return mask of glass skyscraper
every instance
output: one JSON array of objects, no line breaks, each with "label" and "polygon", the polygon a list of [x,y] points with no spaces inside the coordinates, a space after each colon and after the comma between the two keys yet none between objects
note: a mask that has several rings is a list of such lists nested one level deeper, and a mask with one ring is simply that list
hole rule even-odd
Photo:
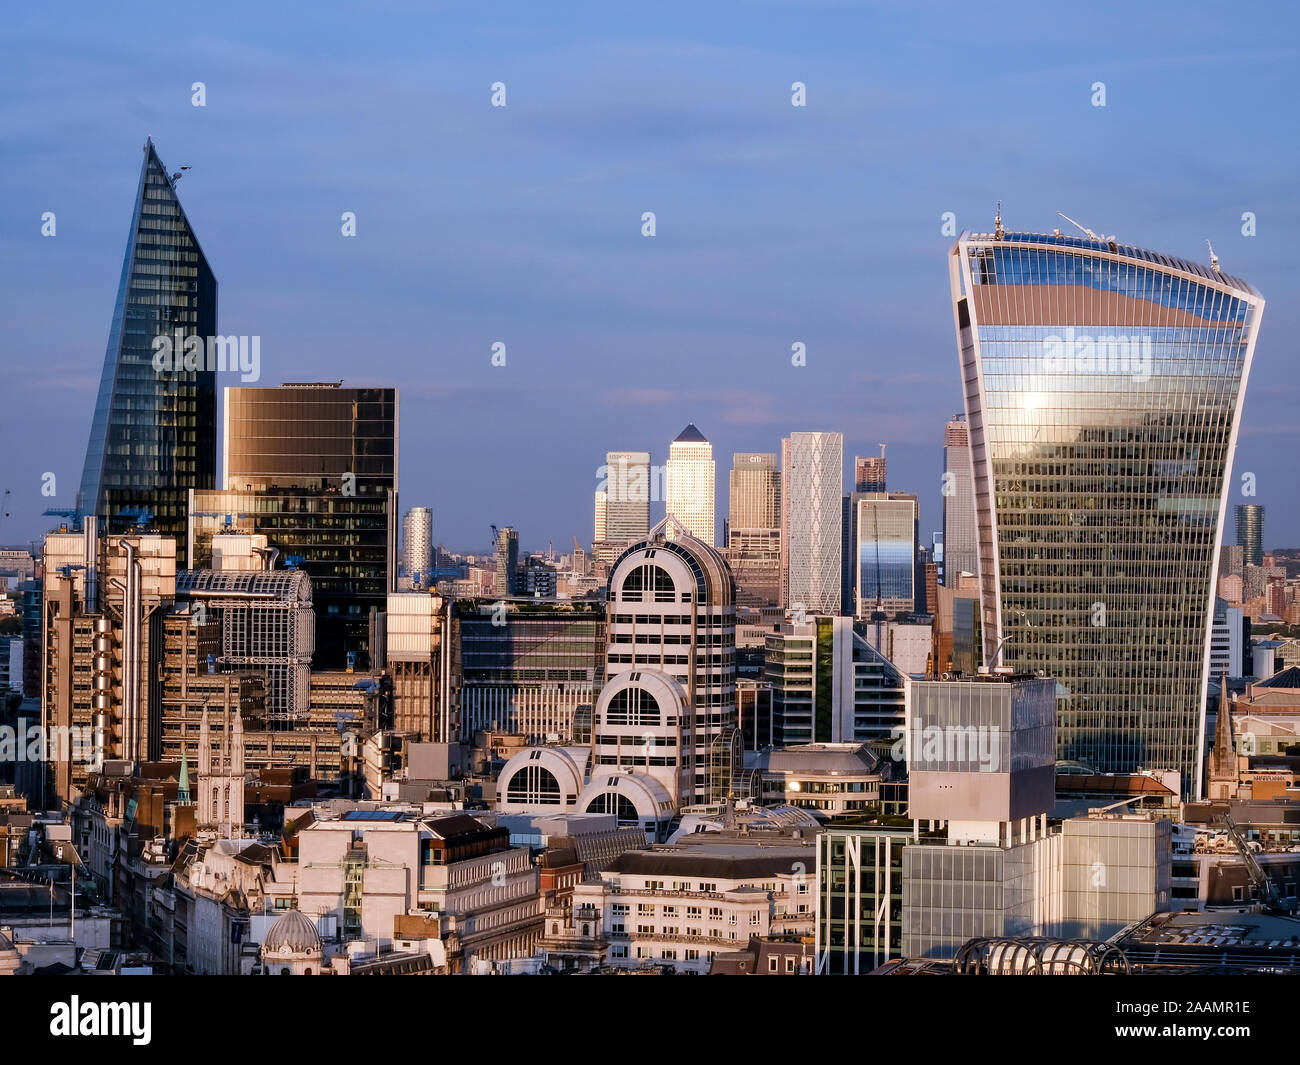
[{"label": "glass skyscraper", "polygon": [[782,440],[782,548],[785,555],[786,605],[796,611],[801,603],[804,611],[837,616],[841,607],[841,571],[843,496],[843,435],[835,432],[795,432]]},{"label": "glass skyscraper", "polygon": [[914,497],[891,497],[884,493],[854,493],[856,509],[856,580],[858,612],[865,617],[881,610],[892,616],[900,612],[909,613],[914,610],[916,599],[916,533],[918,508]]},{"label": "glass skyscraper", "polygon": [[1235,509],[1237,544],[1242,547],[1243,565],[1261,566],[1263,562],[1263,531],[1265,508],[1260,504],[1238,504]]},{"label": "glass skyscraper", "polygon": [[316,623],[315,669],[366,668],[371,648],[372,614],[386,610],[387,592],[397,585],[398,391],[394,388],[344,388],[337,382],[285,384],[277,388],[228,387],[225,392],[224,431],[224,489],[195,492],[191,539],[192,567],[209,565],[212,535],[231,530],[264,534],[280,554],[279,565],[299,565],[311,576]]},{"label": "glass skyscraper", "polygon": [[1006,641],[995,664],[1045,672],[1058,680],[1058,754],[1106,771],[1131,771],[1141,767],[1180,771],[1184,792],[1199,795],[1214,579],[1240,411],[1264,302],[1251,285],[1206,266],[1101,239],[1003,232],[1000,221],[993,234],[963,234],[950,253],[950,275],[974,471],[982,594],[983,657]]},{"label": "glass skyscraper", "polygon": [[150,140],[146,146],[76,507],[84,513],[100,517],[103,531],[124,532],[138,515],[123,517],[123,510],[149,510],[155,531],[177,537],[178,557],[184,549],[189,490],[215,487],[216,437],[216,371],[205,367],[194,369],[155,368],[156,340],[198,336],[205,342],[216,335],[218,286],[177,197],[175,187]]}]

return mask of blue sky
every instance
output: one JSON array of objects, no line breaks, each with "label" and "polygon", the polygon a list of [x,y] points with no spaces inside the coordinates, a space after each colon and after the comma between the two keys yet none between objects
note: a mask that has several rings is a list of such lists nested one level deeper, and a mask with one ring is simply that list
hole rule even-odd
[{"label": "blue sky", "polygon": [[[516,525],[526,549],[590,540],[596,472],[607,449],[647,450],[661,463],[675,434],[691,420],[715,443],[721,528],[732,451],[775,451],[790,430],[843,431],[847,461],[889,443],[890,486],[920,493],[923,530],[939,529],[942,424],[961,406],[941,215],[954,211],[958,228],[989,229],[998,198],[1009,228],[1051,230],[1058,209],[1120,240],[1203,261],[1210,238],[1226,272],[1250,279],[1268,299],[1233,477],[1255,473],[1269,547],[1300,545],[1300,502],[1294,489],[1297,299],[1296,123],[1297,17],[1287,4],[1126,3],[961,5],[758,0],[730,4],[324,3],[313,5],[64,4],[10,9],[0,33],[0,371],[4,385],[0,487],[12,490],[0,542],[23,543],[47,529],[46,506],[73,506],[146,134],[170,169],[191,165],[179,192],[219,282],[221,332],[262,336],[262,382],[334,380],[401,387],[402,506],[432,506],[436,540],[461,551],[486,548],[489,523]],[[357,212],[357,237],[340,236],[341,212]],[[57,213],[57,237],[41,238],[42,212]],[[792,82],[807,84],[807,108],[790,106]],[[40,496],[43,472],[57,474],[57,498]],[[505,82],[508,106],[492,108],[490,85]],[[657,236],[641,236],[642,212],[656,212]],[[807,344],[807,366],[790,366],[793,342]],[[507,366],[490,365],[493,342],[507,344]],[[206,83],[206,107],[191,106],[192,82]],[[1106,107],[1091,106],[1093,82],[1106,83]],[[1255,212],[1257,236],[1242,236],[1242,212]]]}]

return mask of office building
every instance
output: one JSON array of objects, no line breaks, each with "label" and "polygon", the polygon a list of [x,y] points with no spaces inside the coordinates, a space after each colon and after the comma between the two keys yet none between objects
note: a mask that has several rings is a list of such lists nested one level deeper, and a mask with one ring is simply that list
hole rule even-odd
[{"label": "office building", "polygon": [[256,671],[266,679],[265,716],[271,728],[290,728],[307,720],[309,707],[309,692],[314,626],[311,580],[303,570],[185,570],[176,576],[176,600],[187,605],[194,624],[212,621],[219,627],[220,639],[215,662],[221,672]]},{"label": "office building", "polygon": [[[621,969],[670,964],[678,973],[707,973],[714,958],[743,948],[753,937],[794,937],[812,934],[816,901],[811,872],[815,864],[811,818],[799,811],[783,810],[780,816],[732,812],[739,824],[730,828],[714,823],[701,831],[679,834],[671,845],[626,851],[596,875],[573,886],[573,910],[592,913],[591,944],[603,962]],[[799,973],[801,964],[796,956],[788,973]]]},{"label": "office building", "polygon": [[[184,546],[189,491],[215,487],[217,355],[228,370],[241,368],[217,334],[217,283],[177,197],[175,184],[150,141],[146,140],[131,227],[105,355],[76,506],[79,511],[99,518],[102,533],[125,532],[138,522]],[[155,357],[174,349],[178,362],[162,361],[162,369],[155,369]],[[188,347],[187,366],[179,364]]]},{"label": "office building", "polygon": [[543,930],[537,871],[532,865],[527,847],[511,847],[508,830],[464,813],[419,817],[397,811],[354,809],[310,824],[298,834],[299,868],[295,905],[314,925],[339,942],[370,939],[379,948],[395,949],[397,942],[422,942],[438,968],[451,972],[471,970],[476,960],[530,956]]},{"label": "office building", "polygon": [[171,538],[154,535],[98,536],[95,517],[87,516],[80,533],[50,533],[45,540],[43,560],[43,600],[42,725],[58,738],[57,750],[45,749],[48,772],[39,800],[68,800],[105,759],[156,760],[160,753],[164,616],[176,597],[175,545]]},{"label": "office building", "polygon": [[1235,607],[1216,597],[1210,651],[1210,676],[1212,683],[1217,685],[1223,676],[1234,678],[1245,676],[1245,650],[1249,643],[1249,626],[1240,607]]},{"label": "office building", "polygon": [[734,583],[722,554],[677,525],[674,540],[667,537],[668,516],[653,529],[647,539],[628,548],[612,568],[609,581],[608,634],[604,682],[581,729],[576,714],[571,734],[550,745],[524,749],[510,758],[497,779],[498,809],[507,813],[565,812],[614,814],[620,827],[642,829],[648,842],[662,842],[676,813],[689,805],[722,803],[730,794],[742,770],[742,739],[737,718]]},{"label": "office building", "polygon": [[605,619],[599,604],[547,604],[505,602],[501,607],[486,601],[453,608],[454,660],[447,672],[461,679],[457,690],[461,732],[450,739],[470,741],[477,731],[501,731],[526,737],[526,743],[570,742],[578,707],[592,707],[604,681]]},{"label": "office building", "polygon": [[[903,956],[910,958],[950,958],[973,939],[1044,935],[1103,939],[1170,906],[1171,823],[1167,818],[1145,814],[1102,813],[1065,821],[1059,832],[1048,831],[1047,817],[1056,800],[1055,683],[1051,677],[1006,674],[941,681],[912,680],[908,690],[905,750],[909,773],[909,814],[916,826],[914,840],[903,849]],[[920,839],[922,821],[944,826],[944,839]]]},{"label": "office building", "polygon": [[993,234],[963,234],[950,253],[951,287],[974,471],[985,657],[1022,671],[1045,671],[1060,683],[1058,753],[1103,771],[1130,772],[1140,767],[1180,771],[1185,793],[1200,794],[1214,581],[1240,412],[1264,301],[1250,285],[1208,266],[1094,238],[1005,232],[999,222]]},{"label": "office building", "polygon": [[[606,455],[602,481],[604,497],[604,532],[595,539],[625,544],[644,538],[648,534],[650,503],[655,488],[651,480],[650,454],[646,452],[622,451],[609,451]],[[597,532],[600,532],[600,503],[598,498]]]},{"label": "office building", "polygon": [[1265,508],[1260,504],[1238,504],[1235,508],[1235,516],[1237,544],[1242,550],[1243,565],[1263,566],[1263,543]]},{"label": "office building", "polygon": [[373,616],[383,612],[388,591],[397,587],[398,391],[392,388],[345,388],[338,382],[285,384],[277,388],[229,388],[225,389],[223,490],[194,492],[189,549],[191,570],[210,567],[212,536],[234,530],[266,536],[281,565],[301,567],[310,577],[316,622],[315,669],[365,668],[370,662]]},{"label": "office building", "polygon": [[782,440],[782,547],[785,554],[786,606],[791,610],[828,615],[840,614],[841,600],[843,437],[841,433],[799,432]]},{"label": "office building", "polygon": [[402,574],[415,590],[424,590],[432,585],[433,555],[432,528],[432,511],[426,507],[414,507],[407,512],[403,520]]},{"label": "office building", "polygon": [[595,765],[641,769],[661,783],[678,808],[695,803],[719,802],[726,797],[739,761],[741,744],[736,707],[734,580],[719,550],[678,527],[674,540],[666,536],[673,519],[667,518],[641,543],[629,548],[610,571],[606,679],[595,706]]},{"label": "office building", "polygon": [[780,523],[781,482],[776,453],[733,453],[733,469],[729,473],[729,507],[728,522],[730,530],[765,529],[778,528]]},{"label": "office building", "polygon": [[819,975],[862,975],[902,955],[903,851],[912,838],[912,829],[839,827],[829,826],[817,834],[816,880],[818,892],[815,931],[815,972]]},{"label": "office building", "polygon": [[779,604],[781,583],[781,483],[776,453],[734,453],[730,476],[729,511],[726,540],[726,555],[736,581],[737,606],[760,608]]},{"label": "office building", "polygon": [[602,489],[596,491],[594,495],[594,513],[593,546],[606,542],[607,532],[608,492]]},{"label": "office building", "polygon": [[428,592],[389,593],[386,612],[386,668],[392,684],[393,730],[414,735],[418,742],[452,742],[460,736],[453,724],[454,712],[450,698],[450,664],[444,653],[443,638],[449,626],[451,602]]},{"label": "office building", "polygon": [[956,575],[964,572],[978,575],[978,550],[972,465],[968,426],[963,415],[958,415],[946,424],[944,442],[944,472],[941,489],[943,505],[943,533],[940,541],[943,551],[941,562],[945,572]]},{"label": "office building", "polygon": [[899,493],[875,493],[856,496],[856,580],[858,617],[869,617],[882,612],[891,617],[900,613],[911,613],[918,603],[916,534],[918,517],[917,497]]},{"label": "office building", "polygon": [[837,616],[785,622],[767,635],[762,679],[771,689],[771,741],[778,747],[817,743],[861,743],[893,736],[904,721],[904,675],[854,630],[852,619]]},{"label": "office building", "polygon": [[[671,444],[666,469],[666,511],[692,536],[711,546],[715,544],[715,465],[712,453],[712,446],[694,424],[688,424]],[[670,522],[671,535],[676,537],[676,531]]]}]

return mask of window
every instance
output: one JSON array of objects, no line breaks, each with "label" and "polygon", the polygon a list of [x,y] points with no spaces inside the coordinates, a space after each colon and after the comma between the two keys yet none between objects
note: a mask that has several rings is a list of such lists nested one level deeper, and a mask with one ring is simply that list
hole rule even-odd
[{"label": "window", "polygon": [[650,693],[639,687],[629,687],[618,690],[611,698],[604,715],[604,721],[608,724],[616,725],[659,726],[661,722],[661,712],[657,701]]},{"label": "window", "polygon": [[796,956],[791,955],[786,957],[786,973],[796,973]]},{"label": "window", "polygon": [[542,765],[526,764],[509,779],[506,792],[506,800],[510,803],[548,805],[562,805],[561,789],[556,777]]},{"label": "window", "polygon": [[774,955],[769,958],[769,973],[776,973],[779,971],[778,958]]},{"label": "window", "polygon": [[674,602],[676,597],[675,586],[670,575],[657,565],[647,564],[639,566],[627,573],[623,581],[619,595],[620,601],[628,603],[651,601],[662,603]]},{"label": "window", "polygon": [[752,926],[757,926],[760,922],[760,914],[756,911],[752,911],[749,916],[749,924]]},{"label": "window", "polygon": [[699,951],[696,949],[686,949],[684,953],[685,957],[685,960],[690,961],[699,960]]}]

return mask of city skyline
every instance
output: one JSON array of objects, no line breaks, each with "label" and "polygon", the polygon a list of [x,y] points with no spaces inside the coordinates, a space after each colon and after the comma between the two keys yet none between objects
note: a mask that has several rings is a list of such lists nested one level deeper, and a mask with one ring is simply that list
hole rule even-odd
[{"label": "city skyline", "polygon": [[[1192,3],[919,5],[889,0],[746,0],[738,5],[316,4],[309,11],[241,1],[164,11],[72,2],[11,13],[0,65],[0,290],[6,294],[0,492],[0,975],[155,975],[149,983],[0,981],[39,1037],[145,1048],[174,1055],[196,1016],[188,976],[484,975],[1199,975],[1186,995],[1123,982],[1024,982],[1026,1011],[1000,1043],[1035,1047],[1067,1026],[1114,1042],[1248,1041],[1285,1026],[1273,980],[1200,995],[1205,976],[1300,975],[1300,496],[1288,489],[1300,429],[1289,341],[1300,331],[1292,117],[1300,8],[1264,13]],[[306,1055],[431,1027],[382,984],[282,983],[284,1006],[347,997],[346,1036],[289,1033]],[[1009,985],[951,984],[955,1022],[988,1023]],[[886,1009],[916,986],[872,982]]]},{"label": "city skyline", "polygon": [[[552,29],[526,8],[511,12],[527,35],[506,46],[473,16],[451,15],[458,48],[434,77],[401,35],[333,42],[278,15],[258,19],[258,31],[214,30],[182,11],[169,31],[192,40],[195,72],[159,83],[156,67],[128,62],[160,42],[156,27],[126,32],[102,11],[67,29],[74,49],[105,56],[126,95],[93,99],[33,59],[46,21],[36,13],[17,24],[15,58],[0,82],[49,118],[6,144],[3,280],[15,306],[9,337],[11,356],[7,543],[25,544],[49,529],[43,509],[73,507],[122,251],[121,207],[138,175],[134,152],[151,132],[169,166],[189,165],[180,192],[222,289],[222,328],[262,337],[263,385],[308,379],[402,389],[408,455],[458,454],[457,464],[410,463],[403,480],[405,506],[458,500],[439,523],[439,541],[458,551],[485,549],[488,522],[515,524],[529,549],[587,538],[598,455],[611,447],[658,451],[688,419],[703,427],[719,454],[772,450],[790,430],[843,431],[846,460],[888,441],[892,484],[919,493],[923,530],[938,530],[942,465],[934,427],[961,403],[943,306],[944,214],[958,229],[986,229],[999,196],[1009,223],[1039,229],[1060,210],[1126,240],[1205,262],[1208,237],[1228,271],[1250,277],[1262,291],[1285,291],[1294,228],[1277,175],[1295,171],[1295,145],[1281,142],[1266,174],[1216,164],[1213,182],[1187,163],[1181,144],[1208,123],[1228,132],[1218,159],[1267,140],[1276,120],[1269,105],[1243,112],[1204,85],[1206,73],[1236,78],[1237,94],[1268,100],[1292,53],[1248,45],[1230,54],[1218,45],[1234,22],[1215,12],[1157,47],[1127,41],[1106,57],[1052,62],[1016,42],[1075,42],[1080,30],[1027,7],[995,26],[975,12],[955,12],[950,37],[894,52],[870,45],[871,85],[832,34],[800,32],[780,8],[765,28],[738,26],[740,48],[710,44],[708,24],[688,31],[670,7],[659,39],[631,47],[640,32],[622,12],[596,13],[580,34],[621,89],[601,104],[546,46]],[[1258,347],[1257,372],[1278,382],[1247,399],[1236,473],[1256,472],[1273,547],[1300,541],[1300,508],[1281,489],[1293,386],[1285,381],[1285,338],[1297,330],[1296,311],[1279,302]],[[947,146],[978,134],[939,106],[967,49],[996,44],[1006,65],[994,74],[1005,102],[998,119],[1054,146],[1042,159],[989,159],[978,184],[951,182]],[[331,73],[329,144],[370,141],[377,107],[395,171],[376,181],[367,162],[321,161],[318,84],[292,76],[317,44]],[[1097,140],[1109,155],[1168,157],[1162,179],[1107,172]],[[546,448],[545,474],[507,494],[503,486],[517,453]],[[393,56],[373,86],[357,81],[344,59],[352,49]],[[272,87],[300,127],[288,143],[259,105]],[[464,163],[432,165],[424,137],[458,136]],[[254,178],[264,164],[288,172],[305,160],[313,174],[281,185]],[[866,24],[862,11],[829,13],[848,37]],[[488,88],[498,77],[509,87],[509,107],[492,110]],[[903,125],[872,117],[875,98],[889,98]],[[672,162],[658,180],[640,176],[662,149]],[[1100,79],[1111,89],[1106,108],[1092,107],[1090,86]],[[1092,28],[1106,34],[1126,20],[1098,11]],[[807,83],[808,108],[790,107],[791,83]],[[190,84],[206,78],[206,107],[192,107]],[[57,237],[39,236],[42,212],[57,214]],[[340,235],[342,212],[356,211],[357,238]],[[565,165],[546,160],[554,138],[565,137]],[[641,213],[656,210],[656,237],[641,237]],[[1190,90],[1170,97],[1163,85],[1172,70]],[[20,442],[57,428],[39,454]],[[791,366],[792,344],[807,345],[807,366]],[[39,494],[45,472],[57,474],[57,495]],[[1243,236],[1243,212],[1258,217],[1257,236]],[[495,342],[507,345],[506,366],[490,364]],[[651,105],[647,84],[675,86]],[[566,135],[553,122],[557,109],[573,118]],[[920,14],[894,13],[902,25],[924,25]],[[1164,119],[1154,130],[1144,117],[1156,106]],[[430,24],[411,15],[412,39]],[[573,275],[545,270],[552,257]],[[887,260],[865,248],[895,248]]]}]

